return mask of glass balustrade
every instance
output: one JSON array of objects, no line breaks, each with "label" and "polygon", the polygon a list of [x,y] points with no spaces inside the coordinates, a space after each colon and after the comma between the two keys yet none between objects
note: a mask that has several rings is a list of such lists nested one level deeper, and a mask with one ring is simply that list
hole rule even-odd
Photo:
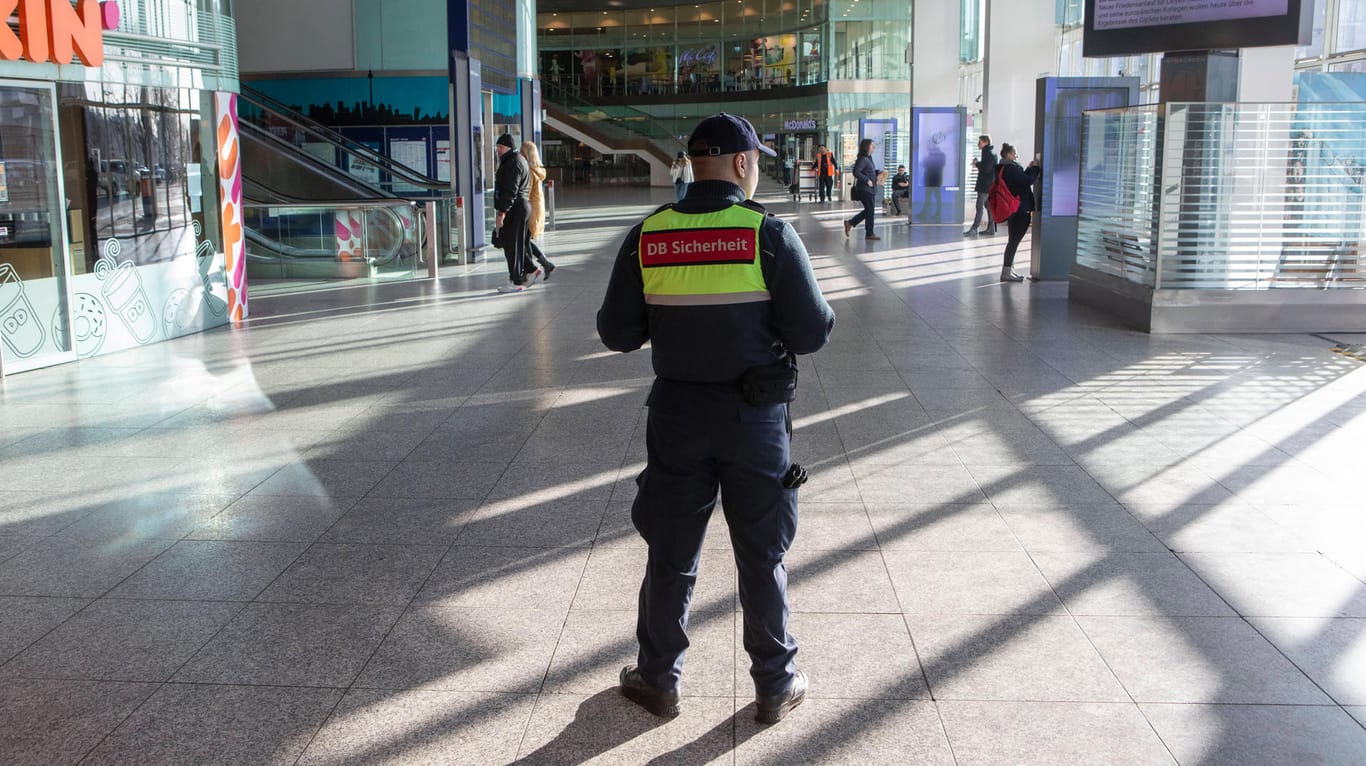
[{"label": "glass balustrade", "polygon": [[1087,113],[1080,194],[1077,264],[1161,290],[1259,290],[1297,288],[1336,289],[1366,287],[1366,206],[1362,205],[1366,167],[1359,152],[1366,135],[1366,104],[1173,103],[1165,105]]},{"label": "glass balustrade", "polygon": [[248,276],[254,290],[266,283],[367,279],[372,280],[399,280],[426,277],[424,246],[426,236],[421,207],[409,202],[391,200],[374,202],[295,205],[247,205],[244,212],[247,234]]}]

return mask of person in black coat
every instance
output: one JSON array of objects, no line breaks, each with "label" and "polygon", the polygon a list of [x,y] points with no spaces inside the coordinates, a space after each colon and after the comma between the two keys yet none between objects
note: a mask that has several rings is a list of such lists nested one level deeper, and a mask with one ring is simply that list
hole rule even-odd
[{"label": "person in black coat", "polygon": [[853,218],[844,221],[844,233],[847,238],[851,229],[862,221],[865,228],[865,240],[877,240],[882,239],[874,233],[874,203],[876,198],[880,196],[877,180],[878,173],[872,155],[875,144],[871,139],[863,139],[859,145],[859,153],[852,170],[854,178],[854,198],[862,204],[863,210]]},{"label": "person in black coat", "polygon": [[509,284],[499,288],[499,292],[519,292],[531,286],[542,276],[542,272],[532,265],[530,255],[531,238],[528,223],[531,215],[530,196],[530,170],[527,161],[523,158],[510,134],[504,134],[497,140],[496,149],[500,157],[495,180],[494,207],[496,211],[495,228],[500,230],[500,237],[509,273]]},{"label": "person in black coat", "polygon": [[1028,168],[1022,168],[1017,161],[1017,151],[1012,145],[1003,143],[1001,153],[1001,174],[1007,189],[1020,199],[1019,209],[1008,219],[1008,237],[1001,275],[1001,282],[1021,282],[1024,278],[1013,271],[1013,262],[1019,245],[1030,226],[1032,213],[1035,207],[1033,186],[1041,171],[1037,160],[1031,162]]},{"label": "person in black coat", "polygon": [[978,138],[978,146],[981,153],[980,158],[973,163],[977,173],[974,189],[976,194],[975,213],[972,225],[964,232],[964,236],[976,236],[984,214],[986,219],[987,227],[985,234],[991,235],[997,232],[996,223],[986,208],[989,191],[997,176],[998,162],[989,136],[983,135]]}]

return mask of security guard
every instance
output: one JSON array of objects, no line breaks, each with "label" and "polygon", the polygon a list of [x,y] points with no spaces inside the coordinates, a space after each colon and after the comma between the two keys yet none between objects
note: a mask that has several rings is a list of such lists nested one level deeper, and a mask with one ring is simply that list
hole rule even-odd
[{"label": "security guard", "polygon": [[705,532],[720,489],[738,567],[744,620],[743,643],[752,660],[758,720],[773,724],[804,700],[807,682],[793,662],[798,647],[789,632],[784,558],[797,529],[797,487],[806,476],[790,462],[788,406],[797,386],[794,354],[814,353],[827,343],[835,316],[822,296],[804,247],[792,227],[749,200],[760,178],[759,154],[775,155],[762,145],[748,120],[722,113],[699,122],[688,143],[696,180],[682,201],[659,208],[629,233],[619,252],[596,325],[607,348],[628,353],[651,341],[655,380],[648,399],[647,466],[640,476],[631,519],[650,549],[637,615],[638,665],[623,668],[620,679],[622,694],[658,716],[677,715],[689,607]]}]

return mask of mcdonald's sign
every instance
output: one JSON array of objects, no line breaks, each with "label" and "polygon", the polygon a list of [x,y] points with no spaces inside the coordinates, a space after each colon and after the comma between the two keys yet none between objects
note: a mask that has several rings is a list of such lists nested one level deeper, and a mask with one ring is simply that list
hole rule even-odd
[{"label": "mcdonald's sign", "polygon": [[38,63],[70,64],[75,55],[84,66],[99,67],[104,62],[103,31],[117,28],[120,14],[117,2],[94,0],[55,0],[0,0],[0,18],[11,19],[17,16],[17,31],[8,24],[0,25],[0,59]]}]

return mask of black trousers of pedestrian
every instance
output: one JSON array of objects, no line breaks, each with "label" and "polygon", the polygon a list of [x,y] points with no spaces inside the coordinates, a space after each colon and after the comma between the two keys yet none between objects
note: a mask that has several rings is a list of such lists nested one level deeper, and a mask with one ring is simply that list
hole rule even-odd
[{"label": "black trousers of pedestrian", "polygon": [[864,225],[866,237],[874,234],[874,195],[872,191],[860,189],[857,195],[857,200],[863,205],[863,210],[848,221],[850,227],[857,226],[861,221]]},{"label": "black trousers of pedestrian", "polygon": [[827,201],[833,199],[832,195],[834,179],[832,176],[822,176],[819,180],[819,184],[820,192],[819,197],[821,201]]},{"label": "black trousers of pedestrian", "polygon": [[545,270],[548,270],[554,266],[548,259],[534,240],[529,240],[529,254],[531,258]]},{"label": "black trousers of pedestrian", "polygon": [[[797,490],[782,486],[790,461],[790,441],[786,428],[787,405],[746,405],[734,387],[656,381],[650,396],[647,423],[647,467],[637,479],[639,490],[632,509],[632,521],[649,548],[646,573],[640,590],[637,632],[641,678],[658,689],[677,688],[689,642],[687,635],[692,596],[705,534],[719,488],[739,576],[739,597],[743,612],[743,645],[751,660],[751,673],[758,695],[783,694],[795,676],[796,641],[788,632],[787,573],[783,562],[797,529]],[[728,618],[730,605],[725,600],[699,605],[704,619]],[[724,579],[724,571],[709,574]]]},{"label": "black trousers of pedestrian", "polygon": [[1027,211],[1018,211],[1008,219],[1008,237],[1004,257],[1003,268],[1011,268],[1019,245],[1031,225],[1031,213]]},{"label": "black trousers of pedestrian", "polygon": [[514,201],[512,206],[505,214],[502,229],[502,247],[507,263],[510,281],[515,284],[523,284],[527,273],[533,270],[530,259],[530,233],[528,227],[531,209],[528,201],[524,199]]}]

